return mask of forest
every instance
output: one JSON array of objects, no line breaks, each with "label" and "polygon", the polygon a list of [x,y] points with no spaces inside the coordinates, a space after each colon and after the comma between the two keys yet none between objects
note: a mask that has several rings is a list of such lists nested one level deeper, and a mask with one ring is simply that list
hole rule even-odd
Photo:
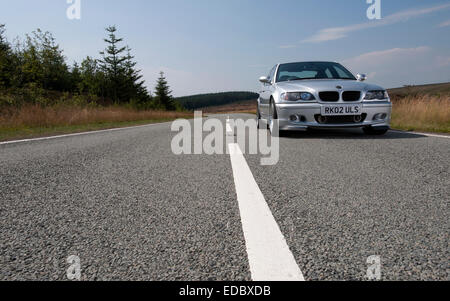
[{"label": "forest", "polygon": [[25,104],[37,104],[46,106],[60,103],[82,105],[127,105],[137,109],[174,110],[179,109],[173,98],[165,76],[162,72],[156,84],[153,96],[148,90],[132,53],[132,49],[117,34],[117,28],[113,26],[107,26],[104,41],[106,47],[95,56],[88,56],[80,62],[69,65],[63,51],[51,33],[38,29],[13,43],[8,41],[5,34],[6,28],[4,24],[0,24],[0,107],[10,106],[19,107]]},{"label": "forest", "polygon": [[221,92],[223,93],[218,93],[202,94],[177,98],[176,101],[180,103],[183,107],[189,110],[194,110],[214,106],[218,106],[238,102],[249,100],[255,100],[258,98],[258,94],[251,92]]}]

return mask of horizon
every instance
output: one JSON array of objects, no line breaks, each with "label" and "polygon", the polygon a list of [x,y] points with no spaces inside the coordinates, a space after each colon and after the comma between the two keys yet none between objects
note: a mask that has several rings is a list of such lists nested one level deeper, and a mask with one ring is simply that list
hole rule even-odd
[{"label": "horizon", "polygon": [[[175,97],[234,91],[259,92],[258,78],[266,74],[277,62],[318,60],[323,61],[336,61],[344,65],[353,73],[367,73],[369,83],[378,84],[390,89],[411,85],[418,85],[450,82],[450,40],[442,38],[450,34],[450,3],[443,1],[382,1],[382,20],[369,20],[366,15],[368,5],[365,0],[342,4],[324,0],[321,8],[317,8],[316,1],[308,0],[300,2],[291,0],[276,3],[248,0],[244,1],[210,2],[204,0],[191,3],[179,0],[172,0],[161,3],[156,1],[135,1],[128,3],[101,0],[95,2],[81,1],[81,20],[69,20],[65,13],[70,4],[60,0],[47,0],[39,2],[16,0],[0,12],[0,23],[6,23],[7,36],[11,42],[16,37],[22,38],[38,28],[51,32],[60,46],[70,66],[88,56],[99,58],[99,53],[104,47],[105,27],[117,24],[119,37],[124,38],[124,45],[129,45],[146,81],[146,85],[152,94],[159,71],[164,72]],[[274,22],[262,30],[259,19],[278,15],[277,11],[283,7],[282,22]],[[300,14],[303,19],[299,26],[298,13],[305,10],[310,13]]]}]

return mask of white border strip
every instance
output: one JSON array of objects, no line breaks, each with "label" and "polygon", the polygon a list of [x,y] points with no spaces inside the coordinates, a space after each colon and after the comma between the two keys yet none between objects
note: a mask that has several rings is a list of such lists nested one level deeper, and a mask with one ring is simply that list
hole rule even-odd
[{"label": "white border strip", "polygon": [[445,138],[450,139],[450,135],[443,135],[433,134],[417,132],[404,131],[396,130],[389,130],[392,132],[407,134],[420,135],[430,137]]},{"label": "white border strip", "polygon": [[166,122],[164,123],[156,123],[137,126],[128,127],[116,128],[101,130],[84,132],[69,134],[54,136],[35,138],[19,140],[0,142],[0,145],[4,145],[20,143],[39,141],[51,140],[54,139],[70,137],[86,135],[99,133],[103,133],[116,131],[123,130],[133,129],[152,126],[161,125],[166,124],[171,122]]},{"label": "white border strip", "polygon": [[304,277],[291,252],[284,237],[267,204],[264,197],[255,180],[238,144],[232,143],[228,144],[231,160],[237,196],[248,257],[252,277],[253,281],[305,281]]}]

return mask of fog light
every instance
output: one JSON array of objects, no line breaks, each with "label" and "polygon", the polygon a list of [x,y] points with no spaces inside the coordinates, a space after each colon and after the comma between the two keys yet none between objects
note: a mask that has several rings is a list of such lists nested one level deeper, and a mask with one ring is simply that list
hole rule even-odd
[{"label": "fog light", "polygon": [[327,122],[328,118],[326,116],[322,116],[322,115],[318,117],[318,122],[322,124]]},{"label": "fog light", "polygon": [[291,115],[290,117],[290,121],[294,122],[298,120],[298,116],[296,115]]},{"label": "fog light", "polygon": [[306,122],[307,120],[305,116],[299,116],[299,120],[302,122]]},{"label": "fog light", "polygon": [[362,122],[362,116],[360,115],[355,115],[357,116],[353,116],[355,117],[353,118],[355,123],[359,123]]},{"label": "fog light", "polygon": [[379,113],[375,115],[374,116],[373,120],[385,120],[387,118],[387,114],[383,113]]}]

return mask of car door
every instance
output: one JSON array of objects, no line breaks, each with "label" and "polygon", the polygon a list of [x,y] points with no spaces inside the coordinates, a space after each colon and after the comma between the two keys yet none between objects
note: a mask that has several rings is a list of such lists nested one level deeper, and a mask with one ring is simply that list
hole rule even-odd
[{"label": "car door", "polygon": [[270,97],[272,93],[274,77],[276,69],[275,65],[271,70],[268,76],[270,83],[262,83],[260,95],[260,113],[265,120],[268,116],[270,111],[269,109],[270,101]]}]

